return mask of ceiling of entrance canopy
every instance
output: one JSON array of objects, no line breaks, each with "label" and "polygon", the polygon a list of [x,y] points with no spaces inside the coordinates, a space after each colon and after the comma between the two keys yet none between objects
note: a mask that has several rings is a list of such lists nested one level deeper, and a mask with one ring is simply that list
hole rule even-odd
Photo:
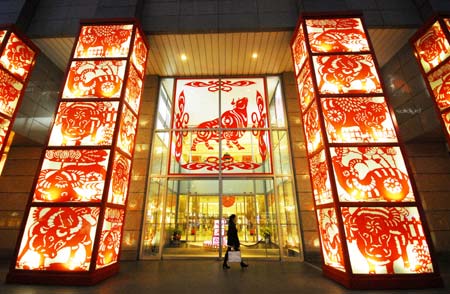
[{"label": "ceiling of entrance canopy", "polygon": [[[247,32],[204,34],[184,34],[154,35],[148,36],[150,47],[146,73],[150,75],[169,76],[237,75],[280,74],[278,73],[293,71],[290,49],[291,31],[280,31],[276,32]],[[415,29],[369,29],[369,34],[371,38],[379,64],[382,66],[407,43],[410,36],[414,33]],[[73,46],[74,38],[42,38],[33,40],[43,53],[53,61],[61,70],[65,70]]]}]

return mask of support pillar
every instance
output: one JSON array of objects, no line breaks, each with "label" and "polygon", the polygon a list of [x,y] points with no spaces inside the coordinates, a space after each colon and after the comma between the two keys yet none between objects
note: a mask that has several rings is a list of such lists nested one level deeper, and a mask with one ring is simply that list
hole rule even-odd
[{"label": "support pillar", "polygon": [[431,240],[418,194],[406,156],[405,149],[398,137],[398,130],[393,111],[388,102],[372,46],[360,14],[331,15],[321,14],[303,15],[300,19],[291,44],[298,89],[299,104],[307,146],[308,157],[323,259],[323,274],[351,289],[382,289],[436,287],[443,286],[434,257]]},{"label": "support pillar", "polygon": [[79,34],[74,45],[67,71],[65,85],[60,94],[56,116],[46,148],[41,160],[38,174],[33,185],[15,252],[15,257],[7,277],[7,282],[77,285],[92,285],[118,272],[119,268],[119,258],[135,142],[148,46],[139,24],[134,18],[106,21],[85,21],[81,23]]},{"label": "support pillar", "polygon": [[10,135],[15,118],[19,109],[32,71],[34,67],[39,50],[28,38],[23,35],[12,25],[0,26],[0,174],[3,163],[6,159],[3,155]]},{"label": "support pillar", "polygon": [[421,72],[427,85],[429,91],[435,102],[435,108],[443,128],[444,134],[446,135],[447,143],[450,149],[450,15],[437,15],[432,18],[412,37],[410,41],[414,49],[415,56],[420,66]]}]

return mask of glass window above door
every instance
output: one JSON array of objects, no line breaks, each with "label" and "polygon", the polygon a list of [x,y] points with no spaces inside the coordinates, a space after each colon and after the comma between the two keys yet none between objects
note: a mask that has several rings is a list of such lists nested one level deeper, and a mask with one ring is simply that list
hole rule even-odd
[{"label": "glass window above door", "polygon": [[266,95],[266,80],[262,78],[222,78],[220,79],[176,79],[175,86],[171,139],[171,147],[170,174],[204,174],[208,175],[223,174],[272,174],[267,100]]}]

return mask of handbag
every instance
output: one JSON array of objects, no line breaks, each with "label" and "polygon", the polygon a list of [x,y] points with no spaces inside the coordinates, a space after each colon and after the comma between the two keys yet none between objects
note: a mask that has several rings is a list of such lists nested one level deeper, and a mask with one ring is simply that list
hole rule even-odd
[{"label": "handbag", "polygon": [[242,261],[241,256],[241,252],[239,251],[229,251],[228,254],[228,262],[240,262]]}]

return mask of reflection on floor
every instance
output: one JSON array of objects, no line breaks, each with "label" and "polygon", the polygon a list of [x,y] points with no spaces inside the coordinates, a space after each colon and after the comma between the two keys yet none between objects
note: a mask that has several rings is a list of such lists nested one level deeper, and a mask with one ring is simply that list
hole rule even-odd
[{"label": "reflection on floor", "polygon": [[[182,240],[180,241],[172,241],[164,248],[163,253],[164,258],[172,258],[195,257],[219,257],[219,248],[206,247],[203,242],[187,242]],[[277,260],[280,259],[280,251],[278,245],[274,243],[267,243],[263,240],[256,242],[241,242],[241,250],[243,258],[261,258],[273,260]],[[223,247],[222,251],[222,255],[224,255],[227,247]]]}]

